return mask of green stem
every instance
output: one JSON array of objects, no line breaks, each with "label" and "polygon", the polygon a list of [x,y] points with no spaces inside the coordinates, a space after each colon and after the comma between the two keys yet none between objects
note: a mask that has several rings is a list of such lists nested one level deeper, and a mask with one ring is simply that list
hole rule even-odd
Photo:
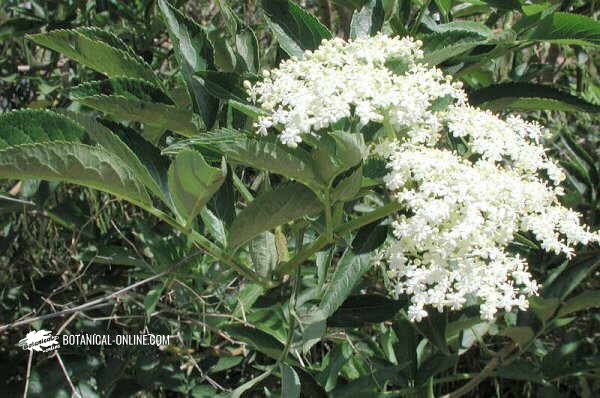
[{"label": "green stem", "polygon": [[397,202],[393,201],[373,211],[342,225],[334,229],[334,234],[330,238],[327,233],[320,236],[301,250],[288,262],[281,265],[279,273],[283,274],[288,273],[306,261],[312,255],[331,243],[334,239],[335,235],[340,235],[351,231],[385,217],[401,208],[401,204]]},{"label": "green stem", "polygon": [[410,36],[414,36],[418,30],[419,27],[421,23],[423,17],[425,13],[429,7],[431,0],[426,0],[419,11],[410,29],[409,34]]},{"label": "green stem", "polygon": [[342,225],[335,229],[335,233],[339,235],[346,233],[359,228],[363,226],[371,223],[385,217],[399,210],[402,206],[401,204],[395,201],[393,201],[375,210]]},{"label": "green stem", "polygon": [[241,180],[237,175],[234,169],[232,167],[232,180],[233,184],[238,190],[244,199],[248,202],[250,202],[254,200],[254,198],[252,194],[246,187]]},{"label": "green stem", "polygon": [[174,219],[162,211],[151,206],[143,205],[139,205],[145,210],[168,224],[175,229],[180,231],[188,236],[211,256],[223,264],[233,269],[240,274],[256,283],[260,284],[266,288],[270,288],[274,286],[273,282],[257,274],[249,268],[237,263],[234,258],[201,234],[196,231],[188,229],[181,225]]}]

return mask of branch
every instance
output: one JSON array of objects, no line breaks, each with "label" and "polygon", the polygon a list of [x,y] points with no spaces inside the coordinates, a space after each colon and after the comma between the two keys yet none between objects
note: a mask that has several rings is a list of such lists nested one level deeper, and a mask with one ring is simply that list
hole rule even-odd
[{"label": "branch", "polygon": [[458,398],[470,392],[491,375],[496,368],[502,363],[504,359],[516,349],[516,345],[511,342],[495,355],[488,363],[479,374],[472,379],[467,383],[458,389],[446,395],[442,396],[442,398]]}]

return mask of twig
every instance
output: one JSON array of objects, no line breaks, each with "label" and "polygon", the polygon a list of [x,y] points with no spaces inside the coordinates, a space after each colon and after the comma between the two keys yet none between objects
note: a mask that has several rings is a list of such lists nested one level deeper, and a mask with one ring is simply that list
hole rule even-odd
[{"label": "twig", "polygon": [[516,345],[514,343],[510,343],[497,353],[487,364],[480,373],[460,388],[450,393],[443,396],[442,398],[458,398],[470,392],[491,375],[496,368],[502,363],[502,361],[516,349]]},{"label": "twig", "polygon": [[0,332],[8,329],[32,323],[39,320],[65,316],[74,312],[79,312],[93,308],[110,304],[105,302],[115,298],[129,291],[165,276],[174,270],[179,266],[194,257],[204,252],[204,250],[200,249],[188,256],[187,256],[166,270],[160,273],[142,280],[103,297],[96,299],[75,307],[61,311],[37,317],[29,318],[6,325],[0,327]]},{"label": "twig", "polygon": [[57,358],[59,365],[61,368],[70,387],[73,393],[77,398],[81,398],[81,396],[78,391],[77,391],[70,378],[62,360],[58,352],[55,352],[55,357]]},{"label": "twig", "polygon": [[27,398],[27,395],[30,377],[32,364],[33,353],[33,349],[29,349],[30,352],[28,360],[26,375],[24,392],[23,393],[23,398]]}]

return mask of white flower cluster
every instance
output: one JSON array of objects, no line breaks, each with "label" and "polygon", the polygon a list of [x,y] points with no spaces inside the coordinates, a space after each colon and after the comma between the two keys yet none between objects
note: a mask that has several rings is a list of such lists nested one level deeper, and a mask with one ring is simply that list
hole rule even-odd
[{"label": "white flower cluster", "polygon": [[[469,106],[460,84],[454,83],[439,70],[417,63],[422,56],[420,43],[409,38],[398,39],[380,35],[348,42],[337,39],[326,41],[314,52],[306,52],[304,58],[285,61],[279,68],[265,73],[264,80],[254,85],[247,85],[250,95],[269,114],[257,120],[257,133],[265,135],[270,131],[278,132],[281,142],[293,147],[300,143],[305,135],[314,134],[345,118],[352,118],[361,125],[371,122],[381,123],[388,134],[374,151],[388,160],[389,173],[384,180],[394,199],[404,205],[393,224],[394,240],[386,249],[384,259],[389,265],[389,275],[396,285],[395,294],[410,294],[409,318],[418,321],[427,316],[426,307],[460,309],[469,301],[479,301],[482,318],[493,319],[498,309],[528,308],[527,295],[536,294],[538,286],[529,273],[524,259],[509,252],[507,248],[518,232],[531,232],[546,251],[573,255],[573,245],[600,241],[600,236],[580,224],[578,214],[560,205],[558,198],[563,192],[560,183],[565,177],[560,168],[547,157],[541,141],[546,131],[539,125],[512,115],[504,120],[491,113]],[[466,148],[458,155],[457,141]]]},{"label": "white flower cluster", "polygon": [[405,205],[408,215],[400,215],[392,226],[396,240],[388,250],[390,270],[389,275],[397,281],[396,293],[408,293],[412,298],[408,316],[418,321],[427,314],[424,306],[431,305],[441,311],[445,307],[460,309],[469,297],[481,299],[481,316],[492,320],[498,308],[509,310],[515,305],[524,310],[527,306],[526,295],[535,294],[538,287],[528,271],[524,259],[506,252],[506,247],[514,238],[516,231],[532,231],[545,250],[572,255],[572,243],[588,243],[599,238],[580,225],[577,214],[557,203],[555,190],[538,178],[524,178],[517,169],[508,168],[486,160],[472,163],[459,157],[451,151],[407,144],[394,143],[388,147],[390,173],[385,178],[386,185],[394,192],[395,199]]},{"label": "white flower cluster", "polygon": [[264,72],[264,79],[253,86],[247,84],[251,100],[258,102],[270,114],[258,119],[256,127],[259,134],[266,135],[270,127],[280,130],[279,138],[285,144],[293,147],[302,141],[302,134],[313,134],[346,117],[355,116],[363,124],[372,121],[389,123],[396,130],[409,129],[415,133],[419,131],[423,141],[440,128],[431,106],[436,99],[449,96],[463,102],[466,98],[460,83],[454,83],[439,70],[415,63],[424,55],[420,49],[421,43],[408,38],[400,39],[380,35],[370,38],[362,38],[349,42],[336,38],[325,42],[314,52],[307,51],[302,61],[294,58],[283,62],[277,69]]}]

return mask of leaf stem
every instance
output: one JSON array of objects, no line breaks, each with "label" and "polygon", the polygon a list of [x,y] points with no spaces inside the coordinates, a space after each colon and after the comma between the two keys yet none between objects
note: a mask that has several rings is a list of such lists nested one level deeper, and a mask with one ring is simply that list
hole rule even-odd
[{"label": "leaf stem", "polygon": [[275,285],[272,281],[259,275],[252,270],[238,263],[234,258],[203,235],[194,230],[187,229],[167,214],[157,208],[150,206],[141,206],[147,211],[168,224],[172,227],[187,235],[193,242],[197,244],[211,256],[223,264],[231,268],[243,276],[261,285],[266,288],[270,288]]},{"label": "leaf stem", "polygon": [[395,201],[393,201],[373,211],[344,224],[338,227],[333,230],[333,234],[330,238],[327,233],[321,235],[315,240],[301,250],[288,262],[281,265],[280,270],[280,274],[288,273],[303,263],[313,254],[317,252],[335,240],[335,235],[340,235],[351,231],[385,217],[401,208],[401,204]]}]

